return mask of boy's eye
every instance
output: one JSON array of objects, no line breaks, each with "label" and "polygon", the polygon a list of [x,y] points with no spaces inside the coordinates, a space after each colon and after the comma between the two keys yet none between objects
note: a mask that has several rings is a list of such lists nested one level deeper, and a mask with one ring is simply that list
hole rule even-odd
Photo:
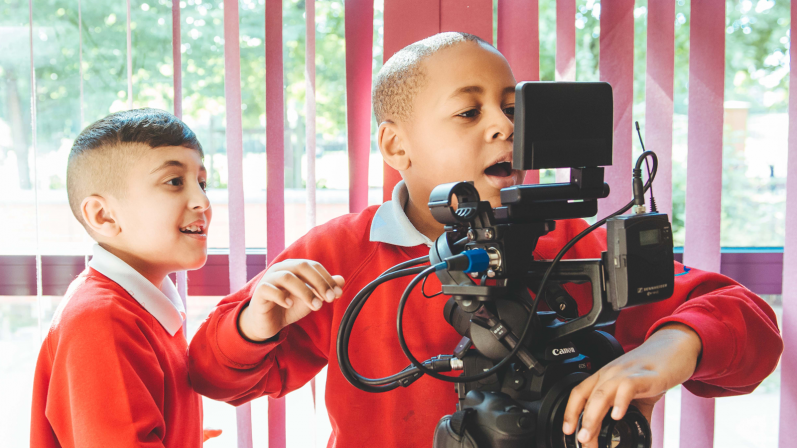
[{"label": "boy's eye", "polygon": [[200,181],[199,184],[202,190],[205,191],[206,191],[207,184],[206,181]]},{"label": "boy's eye", "polygon": [[183,180],[181,177],[177,177],[172,179],[168,180],[170,181],[165,182],[169,185],[178,187],[183,186]]},{"label": "boy's eye", "polygon": [[471,109],[464,112],[457,115],[457,116],[465,118],[474,118],[480,114],[480,111],[477,109]]},{"label": "boy's eye", "polygon": [[514,116],[515,108],[514,106],[510,106],[512,107],[508,107],[504,108],[504,113],[509,116]]}]

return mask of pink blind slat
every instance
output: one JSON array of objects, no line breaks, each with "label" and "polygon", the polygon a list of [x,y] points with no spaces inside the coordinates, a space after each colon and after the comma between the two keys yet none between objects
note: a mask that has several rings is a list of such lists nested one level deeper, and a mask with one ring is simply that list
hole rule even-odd
[{"label": "pink blind slat", "polygon": [[[539,39],[539,9],[538,0],[529,0],[509,1],[503,0],[498,2],[497,15],[497,48],[505,56],[511,67],[517,81],[538,81],[540,76]],[[539,183],[539,172],[535,170],[530,170],[526,172],[524,183],[529,184]]]},{"label": "pink blind slat", "polygon": [[316,115],[315,82],[316,78],[315,55],[316,50],[315,33],[315,0],[306,0],[305,5],[306,36],[305,69],[306,95],[305,100],[307,173],[306,192],[306,218],[308,231],[316,225]]},{"label": "pink blind slat", "polygon": [[[228,199],[230,252],[229,261],[230,293],[234,292],[242,288],[246,283],[246,266],[244,217],[242,132],[239,25],[238,0],[229,0],[224,2],[224,43],[226,122],[226,140],[228,164]],[[251,405],[247,403],[236,408],[237,440],[239,448],[252,448],[253,444],[252,434]]]},{"label": "pink blind slat", "polygon": [[[646,148],[657,153],[659,163],[654,192],[659,211],[671,215],[672,209],[672,143],[674,64],[674,40],[675,0],[662,0],[648,3],[647,38],[646,101],[646,115],[645,134]],[[665,398],[663,397],[655,406],[651,421],[653,441],[652,448],[664,448],[664,432]]]},{"label": "pink blind slat", "polygon": [[575,57],[576,49],[576,29],[575,24],[576,8],[576,4],[575,0],[557,0],[556,5],[556,48],[555,79],[558,81],[576,81],[576,61]]},{"label": "pink blind slat", "polygon": [[613,165],[605,169],[605,178],[611,188],[610,197],[599,201],[599,217],[605,216],[616,211],[631,199],[632,145],[633,62],[634,46],[634,0],[618,0],[602,3],[600,17],[600,57],[599,61],[600,79],[611,84],[614,98],[614,108]]},{"label": "pink blind slat", "polygon": [[181,26],[180,21],[181,19],[180,4],[179,0],[172,3],[172,42],[173,64],[174,113],[178,118],[182,119],[182,81],[181,58]]},{"label": "pink blind slat", "polygon": [[536,81],[540,80],[539,35],[539,11],[538,0],[529,0],[509,1],[503,0],[498,2],[497,15],[497,49],[505,56],[511,67],[517,81]]},{"label": "pink blind slat", "polygon": [[[575,25],[576,5],[575,0],[557,0],[556,5],[556,44],[555,81],[576,81],[576,29]],[[565,168],[555,170],[555,178],[556,182],[565,183],[570,181],[570,170]]]},{"label": "pink blind slat", "polygon": [[266,76],[266,141],[267,163],[267,263],[271,262],[285,248],[284,215],[284,124],[283,69],[282,2],[278,0],[266,0],[265,30]]},{"label": "pink blind slat", "polygon": [[[721,0],[692,2],[691,12],[690,39],[687,182],[685,220],[686,226],[684,257],[685,264],[699,269],[720,272],[720,234],[722,170],[723,118],[725,42],[725,2]],[[682,389],[680,442],[682,447],[697,446],[713,446],[714,426],[714,400],[699,398]]]},{"label": "pink blind slat", "polygon": [[[266,0],[265,25],[266,93],[266,142],[267,164],[267,191],[266,195],[267,213],[267,264],[285,249],[284,189],[284,123],[282,14],[282,0]],[[276,399],[268,398],[268,428],[269,448],[285,448],[286,444],[285,398]]]},{"label": "pink blind slat", "polygon": [[132,59],[132,39],[131,16],[131,0],[127,0],[126,4],[127,10],[126,26],[127,64],[127,103],[128,109],[133,109],[133,87],[132,76],[133,72]]},{"label": "pink blind slat", "polygon": [[663,213],[672,214],[672,148],[673,114],[674,62],[674,44],[675,0],[661,0],[648,4],[647,38],[646,101],[644,137],[647,149],[655,151],[659,159],[659,164],[654,191],[659,211]]},{"label": "pink blind slat", "polygon": [[368,185],[371,132],[371,104],[374,6],[373,0],[345,0],[346,83],[349,181],[349,212],[358,213],[368,206]]},{"label": "pink blind slat", "polygon": [[[81,0],[78,0],[78,20],[79,42],[79,90],[80,88],[79,97],[79,115],[80,119],[79,128],[83,127],[85,122],[84,111],[84,83],[83,60],[83,44],[82,21],[82,7]],[[88,255],[86,255],[86,265],[88,265]]]},{"label": "pink blind slat", "polygon": [[43,308],[42,262],[40,246],[40,230],[38,184],[38,162],[37,125],[37,96],[34,51],[33,26],[33,0],[29,0],[29,46],[30,68],[30,92],[31,114],[31,149],[33,157],[33,174],[34,208],[36,271],[37,320],[38,326],[39,341],[42,342],[44,337]]},{"label": "pink blind slat", "polygon": [[[79,128],[82,129],[85,123],[85,115],[84,106],[85,102],[84,89],[83,54],[82,12],[82,4],[81,0],[78,0],[78,21],[79,43],[79,124]],[[83,235],[83,241],[85,245],[84,262],[84,267],[87,268],[89,263],[89,244],[90,238],[87,233]]]},{"label": "pink blind slat", "polygon": [[[390,57],[402,48],[414,42],[438,33],[440,28],[440,5],[439,0],[384,0],[384,43],[383,58],[386,62]],[[401,178],[398,172],[383,163],[383,201],[391,200],[392,190]]]},{"label": "pink blind slat", "polygon": [[493,4],[491,0],[440,0],[440,19],[439,32],[456,31],[465,32],[476,35],[488,42],[493,42]]},{"label": "pink blind slat", "polygon": [[[173,87],[174,109],[174,115],[182,120],[182,76],[181,65],[180,6],[179,0],[172,3],[172,42],[173,64]],[[187,271],[181,271],[176,274],[177,284],[177,288],[187,314]],[[187,327],[184,320],[183,329],[183,334],[187,338]]]},{"label": "pink blind slat", "polygon": [[[307,156],[306,218],[308,231],[316,226],[316,97],[316,69],[315,62],[316,44],[315,21],[315,0],[307,0],[305,4],[306,40],[305,63],[306,96],[305,101]],[[310,381],[311,393],[315,412],[315,377]],[[314,429],[315,418],[311,425]]]},{"label": "pink blind slat", "polygon": [[[785,237],[782,300],[783,306],[781,329],[784,342],[784,351],[781,358],[781,380],[779,430],[779,448],[786,448],[793,445],[797,435],[797,426],[793,425],[797,416],[797,294],[792,287],[787,287],[787,280],[797,278],[797,232],[787,232]],[[791,70],[789,81],[789,123],[786,207],[786,229],[797,229],[797,73]],[[797,21],[797,0],[791,0],[791,37],[794,31],[794,25]],[[797,61],[797,50],[793,40],[790,49],[791,61]]]}]

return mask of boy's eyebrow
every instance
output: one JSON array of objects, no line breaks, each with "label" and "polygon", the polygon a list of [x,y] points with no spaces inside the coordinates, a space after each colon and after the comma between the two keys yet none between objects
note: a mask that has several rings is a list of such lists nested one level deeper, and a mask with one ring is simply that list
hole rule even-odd
[{"label": "boy's eyebrow", "polygon": [[458,89],[453,93],[451,94],[449,98],[452,98],[462,94],[475,93],[479,94],[484,92],[484,88],[476,85],[466,86]]},{"label": "boy's eyebrow", "polygon": [[154,169],[149,173],[152,174],[158,171],[166,168],[171,167],[185,168],[185,165],[183,163],[176,160],[170,160],[165,162],[158,167]]},{"label": "boy's eyebrow", "polygon": [[[473,93],[479,94],[484,93],[484,88],[480,86],[476,85],[467,86],[457,89],[449,98],[455,97],[459,95]],[[502,95],[513,94],[515,90],[515,86],[508,86],[502,90]]]}]

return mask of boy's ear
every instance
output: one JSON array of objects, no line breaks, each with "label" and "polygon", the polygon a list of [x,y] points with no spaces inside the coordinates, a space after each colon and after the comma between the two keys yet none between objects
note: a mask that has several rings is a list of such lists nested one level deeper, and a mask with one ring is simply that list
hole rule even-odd
[{"label": "boy's ear", "polygon": [[399,171],[403,171],[409,168],[411,163],[408,153],[402,146],[403,142],[400,131],[397,124],[389,121],[381,123],[378,130],[378,146],[385,162],[391,167]]},{"label": "boy's ear", "polygon": [[81,204],[81,210],[83,219],[89,229],[93,232],[106,237],[113,237],[120,233],[121,229],[114,218],[109,206],[107,199],[97,195],[92,195],[85,198]]}]

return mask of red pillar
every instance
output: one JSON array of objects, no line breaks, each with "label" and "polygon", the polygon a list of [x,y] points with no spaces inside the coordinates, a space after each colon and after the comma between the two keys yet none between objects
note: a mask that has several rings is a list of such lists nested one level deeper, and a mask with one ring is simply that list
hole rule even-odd
[{"label": "red pillar", "polygon": [[[492,42],[492,1],[488,0],[385,0],[384,9],[384,49],[383,56],[385,61],[402,48],[410,44],[443,31],[462,31],[477,35],[488,42]],[[398,172],[384,164],[383,200],[390,200],[393,188],[401,179]]]},{"label": "red pillar", "polygon": [[[539,11],[538,0],[527,0],[509,1],[503,0],[498,2],[497,19],[497,48],[505,56],[511,67],[517,81],[538,81],[540,77],[539,38]],[[529,184],[539,183],[539,170],[527,170],[524,183]]]},{"label": "red pillar", "polygon": [[[414,42],[438,33],[440,28],[440,5],[439,0],[384,0],[384,44],[383,57],[385,62],[394,54],[404,47]],[[392,189],[401,179],[400,174],[383,162],[383,201],[391,200]]]},{"label": "red pillar", "polygon": [[440,0],[440,19],[439,32],[455,31],[473,34],[488,42],[493,42],[493,5],[491,0]]},{"label": "red pillar", "polygon": [[373,0],[345,0],[346,85],[347,107],[347,131],[349,158],[349,212],[354,213],[362,211],[368,204],[368,183],[371,134],[371,103],[374,11]]}]

